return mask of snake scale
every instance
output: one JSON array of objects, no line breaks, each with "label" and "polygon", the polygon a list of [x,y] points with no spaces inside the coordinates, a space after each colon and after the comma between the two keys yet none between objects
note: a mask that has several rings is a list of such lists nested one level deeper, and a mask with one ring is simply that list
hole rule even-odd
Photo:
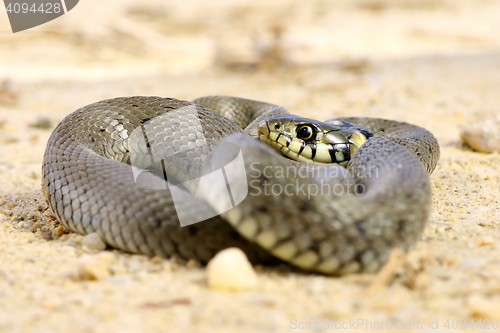
[{"label": "snake scale", "polygon": [[[269,117],[289,114],[285,109],[277,105],[234,97],[208,96],[190,102],[169,98],[136,96],[108,99],[85,106],[68,115],[54,130],[48,142],[43,161],[43,188],[51,208],[58,220],[72,231],[81,234],[97,232],[107,245],[129,252],[169,257],[173,255],[205,263],[222,249],[234,246],[241,248],[252,262],[286,262],[307,271],[338,275],[356,272],[374,272],[384,265],[392,248],[410,249],[419,239],[426,225],[431,207],[431,191],[429,175],[435,168],[439,155],[439,147],[433,135],[425,129],[406,123],[373,118],[344,118],[340,120],[368,128],[374,134],[354,154],[345,168],[335,165],[304,164],[292,161],[256,139],[259,122]],[[243,157],[246,174],[242,187],[250,183],[248,195],[234,207],[201,222],[181,227],[177,211],[182,208],[194,221],[201,212],[212,212],[228,190],[226,184],[212,184],[197,196],[192,195],[189,188],[154,188],[139,185],[130,161],[139,150],[148,157],[153,145],[156,153],[174,157],[162,170],[181,182],[203,175],[201,165],[209,158],[216,160],[225,153],[224,142],[237,144]],[[139,133],[144,124],[149,124],[146,145],[134,142],[133,133]],[[141,173],[144,184],[157,184],[163,181],[156,172]],[[342,193],[312,193],[312,183],[315,190],[338,185]],[[332,172],[338,173],[339,177],[331,177]]]}]

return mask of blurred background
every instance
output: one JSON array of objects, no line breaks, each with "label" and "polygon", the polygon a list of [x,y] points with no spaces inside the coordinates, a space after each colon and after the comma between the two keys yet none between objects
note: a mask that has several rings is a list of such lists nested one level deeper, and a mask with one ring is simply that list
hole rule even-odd
[{"label": "blurred background", "polygon": [[294,1],[278,0],[267,2],[218,0],[209,2],[190,0],[180,2],[155,0],[145,2],[134,0],[111,0],[104,3],[88,0],[81,0],[75,11],[46,24],[12,35],[5,11],[0,11],[1,75],[29,79],[42,75],[46,78],[91,78],[105,75],[144,74],[154,72],[194,72],[216,68],[267,69],[278,66],[296,66],[347,63],[346,67],[363,67],[353,62],[442,55],[475,54],[498,50],[500,46],[499,29],[500,4],[498,0],[355,0],[351,1],[331,0]]}]

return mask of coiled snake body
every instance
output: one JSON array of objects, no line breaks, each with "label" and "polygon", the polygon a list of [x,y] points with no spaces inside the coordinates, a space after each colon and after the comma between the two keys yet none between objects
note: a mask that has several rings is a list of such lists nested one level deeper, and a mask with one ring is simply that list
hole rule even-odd
[{"label": "coiled snake body", "polygon": [[[43,161],[43,185],[49,204],[57,218],[72,231],[82,234],[97,232],[109,246],[135,253],[193,258],[205,263],[220,250],[234,245],[242,248],[253,262],[279,259],[306,270],[330,274],[374,271],[384,264],[392,248],[410,249],[420,237],[426,225],[431,206],[430,173],[434,170],[440,152],[436,139],[427,130],[406,123],[370,118],[346,118],[342,120],[374,133],[353,155],[346,169],[336,165],[303,164],[289,160],[270,147],[252,138],[258,136],[258,124],[268,117],[287,114],[286,110],[276,105],[232,97],[210,96],[190,102],[158,97],[133,97],[104,100],[81,108],[66,117],[56,128],[49,139]],[[209,158],[216,160],[226,152],[220,141],[237,144],[244,159],[247,181],[235,186],[248,186],[248,195],[233,208],[202,222],[180,227],[177,211],[182,208],[194,222],[204,212],[214,212],[227,191],[227,184],[212,184],[197,196],[182,188],[157,188],[139,185],[131,162],[138,152],[151,157],[153,145],[156,153],[170,156],[171,163],[161,163],[160,173],[172,175],[181,182],[194,179],[203,174],[201,165]],[[142,172],[142,184],[157,184],[163,181],[153,172]],[[135,141],[133,133],[142,133],[148,124],[147,143]],[[333,194],[331,188],[342,189]],[[292,139],[285,141],[288,146]]]}]

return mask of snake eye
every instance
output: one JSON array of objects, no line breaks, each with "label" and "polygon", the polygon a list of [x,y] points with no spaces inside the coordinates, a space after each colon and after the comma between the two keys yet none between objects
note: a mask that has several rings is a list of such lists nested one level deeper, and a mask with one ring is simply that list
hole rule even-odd
[{"label": "snake eye", "polygon": [[281,127],[279,123],[275,123],[274,128],[276,131],[280,129],[280,127]]},{"label": "snake eye", "polygon": [[303,125],[297,128],[297,136],[299,139],[306,140],[310,140],[315,138],[316,134],[316,129],[310,125]]}]

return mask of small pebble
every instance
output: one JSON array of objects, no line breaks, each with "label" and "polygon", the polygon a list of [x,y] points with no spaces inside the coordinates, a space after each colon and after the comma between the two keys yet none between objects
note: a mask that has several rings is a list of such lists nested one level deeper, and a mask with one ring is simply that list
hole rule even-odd
[{"label": "small pebble", "polygon": [[103,241],[99,234],[94,232],[86,235],[82,238],[81,245],[85,247],[89,250],[99,251],[103,251],[106,247],[106,245]]},{"label": "small pebble", "polygon": [[104,252],[99,254],[91,255],[82,255],[79,259],[78,278],[82,280],[102,280],[110,275],[110,271],[109,267],[111,263],[115,260],[114,254],[110,252]]},{"label": "small pebble", "polygon": [[475,247],[479,247],[492,244],[495,242],[495,239],[491,236],[488,235],[481,238],[475,239],[473,242],[473,246]]},{"label": "small pebble", "polygon": [[473,120],[462,129],[461,135],[461,139],[474,150],[487,153],[500,152],[500,114],[495,115],[494,114]]},{"label": "small pebble", "polygon": [[34,123],[30,124],[30,127],[41,129],[49,129],[53,127],[53,125],[51,119],[45,116],[39,116],[35,121]]},{"label": "small pebble", "polygon": [[164,258],[158,255],[156,255],[150,259],[151,263],[156,264],[161,264],[163,262]]},{"label": "small pebble", "polygon": [[51,240],[53,239],[53,235],[52,230],[48,229],[49,230],[43,230],[43,226],[42,229],[42,237],[46,240]]},{"label": "small pebble", "polygon": [[217,290],[229,290],[236,291],[252,289],[257,285],[257,275],[254,270],[243,251],[237,248],[229,248],[217,253],[208,264],[207,271],[208,284],[210,288]]},{"label": "small pebble", "polygon": [[8,78],[0,82],[0,105],[10,106],[14,106],[17,104],[19,95],[17,87],[15,83],[12,79]]},{"label": "small pebble", "polygon": [[488,297],[481,295],[474,294],[470,296],[466,303],[468,309],[471,316],[481,318],[487,318],[491,320],[500,319],[500,302],[498,297]]},{"label": "small pebble", "polygon": [[53,230],[53,237],[55,238],[59,237],[66,232],[66,229],[61,225],[60,225],[54,229]]},{"label": "small pebble", "polygon": [[200,265],[197,261],[193,259],[189,259],[186,264],[186,268],[192,269],[193,268],[199,268],[200,266]]}]

